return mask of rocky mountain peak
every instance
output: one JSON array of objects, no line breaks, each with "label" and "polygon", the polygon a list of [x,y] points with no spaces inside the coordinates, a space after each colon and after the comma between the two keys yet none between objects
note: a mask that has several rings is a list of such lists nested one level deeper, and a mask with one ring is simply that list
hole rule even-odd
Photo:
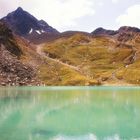
[{"label": "rocky mountain peak", "polygon": [[18,7],[16,11],[22,11],[24,10],[20,7]]},{"label": "rocky mountain peak", "polygon": [[26,11],[24,10],[20,7],[18,8],[14,11],[10,13],[5,17],[1,19],[1,22],[5,23],[15,34],[22,36],[29,40],[30,40],[31,37],[34,41],[34,38],[42,38],[42,34],[43,34],[43,38],[47,37],[49,33],[50,34],[52,35],[54,34],[58,34],[59,32],[57,30],[50,26],[43,20],[39,20]]},{"label": "rocky mountain peak", "polygon": [[13,13],[15,14],[24,13],[24,10],[20,7],[18,7]]}]

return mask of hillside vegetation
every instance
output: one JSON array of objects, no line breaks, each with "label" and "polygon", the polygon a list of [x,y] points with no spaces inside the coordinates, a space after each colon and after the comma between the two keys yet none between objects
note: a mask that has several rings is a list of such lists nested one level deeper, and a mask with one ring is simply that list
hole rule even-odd
[{"label": "hillside vegetation", "polygon": [[[86,35],[81,34],[77,34],[73,36],[66,39],[66,38],[57,39],[56,41],[45,44],[42,48],[42,51],[46,58],[52,58],[52,60],[58,60],[53,64],[51,64],[50,59],[48,59],[48,63],[44,66],[40,68],[41,72],[41,77],[43,77],[43,81],[50,85],[90,85],[107,84],[109,85],[114,84],[119,85],[125,84],[123,85],[134,84],[140,84],[140,60],[139,47],[140,43],[138,35],[133,35],[133,38],[125,38],[124,36],[125,41],[119,40],[119,36],[115,37],[103,36],[94,36],[94,37]],[[61,62],[74,67],[77,68],[77,71],[68,66],[67,67],[61,66],[60,62]],[[47,65],[50,64],[55,68],[49,70]],[[54,75],[56,70],[56,77]],[[52,83],[50,80],[48,79],[52,79]],[[54,77],[57,78],[59,79],[54,79]]]}]

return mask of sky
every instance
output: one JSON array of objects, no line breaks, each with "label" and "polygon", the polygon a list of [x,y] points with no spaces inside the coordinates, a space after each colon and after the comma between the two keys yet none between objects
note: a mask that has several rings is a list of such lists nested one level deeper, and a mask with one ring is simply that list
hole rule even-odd
[{"label": "sky", "polygon": [[45,20],[49,25],[55,28],[59,31],[61,32],[69,30],[75,30],[91,32],[97,28],[99,27],[103,27],[103,28],[116,30],[117,29],[121,26],[132,26],[140,28],[140,0],[0,0],[0,18],[4,17],[5,16],[10,12],[14,11],[18,7],[22,7],[22,8],[30,13],[40,20],[41,19]]}]

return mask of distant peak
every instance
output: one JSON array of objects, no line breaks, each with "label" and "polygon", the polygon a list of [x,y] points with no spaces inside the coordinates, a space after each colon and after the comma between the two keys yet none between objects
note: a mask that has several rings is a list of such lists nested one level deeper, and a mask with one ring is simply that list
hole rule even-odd
[{"label": "distant peak", "polygon": [[117,32],[113,30],[108,30],[101,27],[98,28],[91,33],[94,35],[115,35]]},{"label": "distant peak", "polygon": [[119,32],[140,32],[140,29],[136,27],[127,26],[123,26],[119,28]]},{"label": "distant peak", "polygon": [[20,7],[19,7],[15,10],[18,11],[22,11],[24,10]]}]

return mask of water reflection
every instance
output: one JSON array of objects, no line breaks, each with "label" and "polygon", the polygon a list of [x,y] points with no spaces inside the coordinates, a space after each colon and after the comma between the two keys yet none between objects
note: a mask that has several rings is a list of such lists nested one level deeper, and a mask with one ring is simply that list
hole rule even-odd
[{"label": "water reflection", "polygon": [[0,135],[1,139],[6,140],[14,139],[15,140],[54,140],[52,139],[63,140],[67,139],[70,140],[88,140],[97,138],[98,139],[125,139],[140,138],[140,88],[117,88],[113,87],[87,88],[80,87],[76,88],[46,88],[26,87],[24,88],[2,88],[0,91]]}]

